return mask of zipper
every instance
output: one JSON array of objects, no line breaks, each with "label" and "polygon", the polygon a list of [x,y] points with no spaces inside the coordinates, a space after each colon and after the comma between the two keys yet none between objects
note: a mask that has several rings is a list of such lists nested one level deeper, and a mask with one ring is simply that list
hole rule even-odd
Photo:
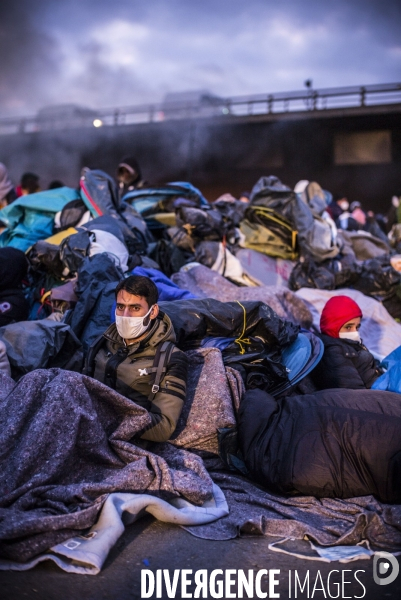
[{"label": "zipper", "polygon": [[166,388],[170,387],[172,386],[182,390],[184,392],[186,392],[186,386],[183,385],[179,383],[167,381],[164,382]]}]

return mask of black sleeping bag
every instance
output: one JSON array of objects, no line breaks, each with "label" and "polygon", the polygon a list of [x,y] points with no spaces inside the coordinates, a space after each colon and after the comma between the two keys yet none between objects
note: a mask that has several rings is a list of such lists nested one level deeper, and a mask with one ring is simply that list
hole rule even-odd
[{"label": "black sleeping bag", "polygon": [[347,498],[372,494],[385,503],[401,503],[401,395],[387,391],[330,389],[307,395],[287,397],[278,401],[262,390],[254,389],[246,392],[241,403],[238,419],[239,445],[251,477],[271,491],[287,495],[311,495],[317,497]]}]

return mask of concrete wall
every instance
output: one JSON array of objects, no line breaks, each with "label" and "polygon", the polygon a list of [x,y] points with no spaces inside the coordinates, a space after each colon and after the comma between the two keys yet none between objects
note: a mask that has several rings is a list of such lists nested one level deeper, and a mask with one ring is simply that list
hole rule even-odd
[{"label": "concrete wall", "polygon": [[[318,118],[277,118],[205,119],[196,121],[174,120],[148,124],[52,131],[0,136],[0,161],[6,164],[15,184],[25,170],[36,172],[41,178],[42,187],[46,188],[51,180],[59,179],[71,187],[78,186],[81,167],[100,168],[113,175],[119,162],[124,156],[135,155],[141,166],[144,178],[151,184],[177,180],[189,180],[201,189],[210,201],[226,191],[238,196],[243,191],[250,191],[260,176],[276,175],[285,183],[293,187],[299,179],[315,180],[335,195],[344,193],[351,200],[360,200],[365,208],[383,212],[387,211],[392,194],[401,194],[401,111],[345,116],[339,110],[337,117],[319,110]],[[383,164],[335,166],[334,161],[334,135],[341,131],[371,131],[384,129],[391,130],[391,162]]]}]

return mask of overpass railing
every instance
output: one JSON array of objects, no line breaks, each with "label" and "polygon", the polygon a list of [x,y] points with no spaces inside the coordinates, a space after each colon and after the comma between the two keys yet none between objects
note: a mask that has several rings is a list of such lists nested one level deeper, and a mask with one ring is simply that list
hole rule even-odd
[{"label": "overpass railing", "polygon": [[131,124],[158,122],[173,119],[203,118],[273,114],[283,114],[291,112],[313,111],[382,105],[401,104],[401,83],[383,84],[320,89],[307,89],[299,91],[224,98],[213,96],[207,97],[199,102],[186,102],[146,104],[93,111],[93,116],[70,115],[65,117],[61,112],[57,117],[47,118],[37,116],[0,119],[0,135],[87,127],[120,126]]}]

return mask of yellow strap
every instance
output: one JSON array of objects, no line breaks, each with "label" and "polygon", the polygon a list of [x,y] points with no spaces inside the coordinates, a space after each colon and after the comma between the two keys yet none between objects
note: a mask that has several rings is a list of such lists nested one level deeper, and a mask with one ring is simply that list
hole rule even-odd
[{"label": "yellow strap", "polygon": [[243,311],[244,320],[243,329],[240,336],[236,339],[235,338],[235,343],[237,343],[240,347],[240,354],[244,354],[245,350],[244,345],[250,345],[251,341],[247,338],[243,338],[243,336],[246,330],[246,311],[243,305],[237,300],[236,302],[242,307]]},{"label": "yellow strap", "polygon": [[41,303],[44,304],[46,300],[50,295],[51,294],[51,290],[50,290],[46,292],[42,295],[42,296],[40,300]]},{"label": "yellow strap", "polygon": [[292,232],[292,260],[295,260],[296,254],[296,247],[297,237],[298,231],[294,230]]}]

